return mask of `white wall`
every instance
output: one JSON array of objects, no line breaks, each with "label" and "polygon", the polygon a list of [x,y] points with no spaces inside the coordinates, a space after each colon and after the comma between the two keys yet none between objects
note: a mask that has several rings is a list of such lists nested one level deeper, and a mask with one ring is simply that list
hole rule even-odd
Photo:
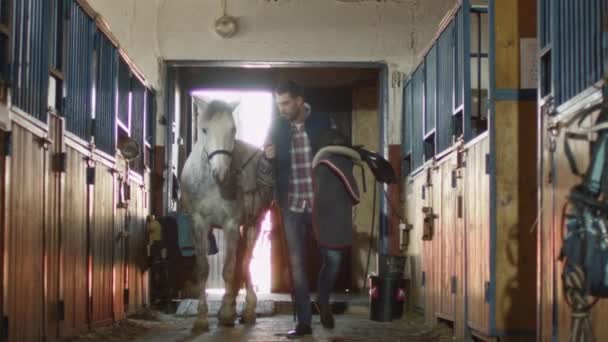
[{"label": "white wall", "polygon": [[[148,78],[162,95],[159,67],[160,60],[232,60],[265,61],[379,61],[388,63],[391,71],[407,72],[413,65],[421,52],[435,34],[438,23],[448,10],[455,4],[456,0],[407,0],[351,2],[342,2],[335,0],[228,0],[228,13],[239,18],[240,32],[232,39],[222,39],[213,32],[213,22],[221,13],[220,0],[89,0],[90,4],[104,17],[123,46]],[[389,143],[400,143],[400,133],[401,91],[398,87],[389,94],[390,119],[388,125]]]}]

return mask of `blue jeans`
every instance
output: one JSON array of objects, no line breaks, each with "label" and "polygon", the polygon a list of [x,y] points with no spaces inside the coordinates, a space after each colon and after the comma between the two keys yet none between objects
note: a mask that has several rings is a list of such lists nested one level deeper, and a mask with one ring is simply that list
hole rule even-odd
[{"label": "blue jeans", "polygon": [[[282,213],[292,279],[292,284],[295,300],[295,307],[298,323],[311,325],[311,316],[310,293],[309,289],[306,263],[307,257],[307,239],[312,237],[311,230],[312,226],[311,213],[297,213],[287,210],[283,210]],[[319,304],[329,304],[329,298],[339,271],[343,251],[339,250],[329,249],[321,247],[322,265],[319,276],[318,289],[319,293],[318,300]]]}]

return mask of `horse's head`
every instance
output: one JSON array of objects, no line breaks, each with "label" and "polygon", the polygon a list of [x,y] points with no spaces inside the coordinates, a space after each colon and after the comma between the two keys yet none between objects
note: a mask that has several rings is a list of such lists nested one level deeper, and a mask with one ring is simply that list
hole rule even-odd
[{"label": "horse's head", "polygon": [[211,166],[212,174],[216,181],[220,183],[224,182],[229,171],[235,142],[236,128],[232,113],[237,106],[221,101],[215,100],[207,104],[195,97],[195,101],[198,112],[198,136],[203,146],[203,160],[207,160]]}]

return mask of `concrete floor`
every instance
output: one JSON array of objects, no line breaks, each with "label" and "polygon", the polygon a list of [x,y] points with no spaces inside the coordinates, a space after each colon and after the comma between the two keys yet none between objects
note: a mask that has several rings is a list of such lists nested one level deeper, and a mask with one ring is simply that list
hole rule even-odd
[{"label": "concrete floor", "polygon": [[[195,337],[189,332],[196,317],[184,317],[145,310],[112,327],[100,328],[88,334],[69,340],[87,342],[121,342],[126,341],[149,342],[215,341],[219,342],[246,341],[287,341],[286,332],[292,329],[294,325],[289,295],[279,294],[259,295],[259,303],[272,300],[274,309],[272,313],[258,318],[257,323],[251,326],[237,325],[233,328],[219,327],[215,315],[221,300],[221,295],[215,294],[208,297],[210,309],[210,332]],[[442,325],[431,327],[425,325],[422,315],[415,313],[406,313],[403,318],[389,322],[376,322],[369,319],[369,301],[366,296],[350,294],[333,294],[332,299],[333,303],[348,303],[335,316],[336,328],[332,330],[325,329],[321,326],[318,315],[313,315],[313,336],[300,339],[302,341],[329,341],[333,342],[352,341],[376,341],[380,342],[397,341],[453,341],[453,333],[449,327]],[[241,303],[243,299],[241,295],[238,299]]]},{"label": "concrete floor", "polygon": [[[302,341],[356,341],[376,341],[380,342],[389,341],[452,341],[450,329],[443,327],[429,328],[424,325],[420,316],[410,315],[401,320],[388,323],[373,322],[368,319],[367,315],[350,313],[342,315],[336,315],[336,328],[332,330],[324,329],[320,324],[316,315],[313,319],[313,336],[300,339]],[[210,318],[211,328],[210,332],[197,336],[192,336],[189,330],[195,318],[176,319],[169,326],[154,328],[134,341],[141,342],[161,342],[194,341],[198,342],[207,341],[227,342],[238,341],[288,341],[284,334],[293,327],[293,319],[291,315],[279,315],[271,317],[259,318],[256,324],[252,326],[246,326],[238,325],[233,328],[218,327],[216,318]]]}]

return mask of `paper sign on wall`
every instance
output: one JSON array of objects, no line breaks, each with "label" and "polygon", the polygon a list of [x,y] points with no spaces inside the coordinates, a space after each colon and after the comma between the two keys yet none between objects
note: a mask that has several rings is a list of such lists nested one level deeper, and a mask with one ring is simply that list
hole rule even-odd
[{"label": "paper sign on wall", "polygon": [[520,89],[536,89],[538,85],[538,42],[536,38],[520,38]]}]

